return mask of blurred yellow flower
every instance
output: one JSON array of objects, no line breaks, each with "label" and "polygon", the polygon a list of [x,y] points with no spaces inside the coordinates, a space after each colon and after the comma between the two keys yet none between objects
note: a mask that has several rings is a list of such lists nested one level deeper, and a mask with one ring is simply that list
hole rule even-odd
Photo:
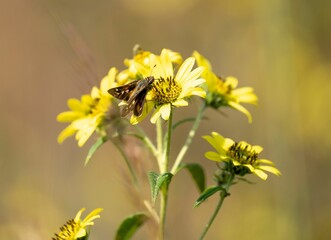
[{"label": "blurred yellow flower", "polygon": [[218,152],[205,152],[205,157],[210,160],[227,163],[227,170],[233,172],[237,175],[243,176],[247,174],[252,173],[264,180],[266,180],[268,176],[264,171],[270,172],[278,176],[281,175],[280,171],[275,167],[272,161],[265,159],[259,159],[258,154],[264,149],[260,146],[256,145],[252,146],[246,142],[242,141],[238,143],[229,138],[225,138],[221,135],[213,131],[211,136],[206,136],[202,137]]},{"label": "blurred yellow flower", "polygon": [[113,100],[112,96],[108,94],[107,90],[118,85],[115,81],[115,77],[117,72],[116,68],[111,68],[107,76],[103,78],[100,85],[100,89],[93,87],[90,95],[87,94],[82,96],[80,101],[74,98],[69,99],[67,103],[70,111],[66,111],[61,113],[57,116],[57,121],[62,122],[71,122],[71,124],[67,127],[59,134],[58,138],[58,142],[61,143],[66,139],[72,135],[76,134],[76,139],[78,142],[78,146],[82,147],[86,142],[90,136],[94,133],[94,131],[102,127],[105,121],[106,120],[110,120],[109,111]]},{"label": "blurred yellow flower", "polygon": [[82,220],[80,219],[81,215],[85,210],[85,208],[82,208],[76,215],[74,219],[69,220],[65,225],[60,228],[61,231],[57,234],[54,235],[56,236],[52,239],[55,240],[66,240],[87,239],[88,233],[89,235],[89,229],[87,229],[95,223],[92,221],[100,217],[99,213],[104,209],[99,208],[95,209]]},{"label": "blurred yellow flower", "polygon": [[152,108],[156,108],[151,118],[151,122],[155,123],[160,116],[165,120],[169,119],[171,108],[174,107],[186,106],[189,104],[185,99],[194,95],[205,97],[205,91],[199,87],[206,80],[199,78],[203,71],[204,67],[199,67],[193,70],[192,70],[195,60],[191,57],[185,60],[180,67],[176,75],[174,77],[174,69],[172,60],[171,58],[173,53],[166,49],[163,49],[160,56],[150,55],[149,60],[149,65],[143,65],[135,62],[136,69],[145,78],[151,75],[155,78],[155,80],[146,98],[147,100],[147,107],[145,107],[144,112],[141,116],[137,117],[133,115],[131,118],[131,123],[135,124],[142,120]]},{"label": "blurred yellow flower", "polygon": [[[128,68],[120,72],[119,73],[116,78],[118,83],[121,85],[123,85],[128,82],[135,80],[141,79],[143,78],[141,74],[137,69],[135,64],[137,63],[145,66],[149,66],[150,64],[150,55],[153,54],[149,51],[145,51],[141,49],[139,45],[135,45],[133,51],[134,56],[133,59],[126,59],[125,58],[124,63]],[[182,56],[177,52],[175,52],[169,49],[164,49],[165,52],[166,50],[169,56],[170,56],[171,62],[178,65],[182,63]]]},{"label": "blurred yellow flower", "polygon": [[249,87],[236,88],[238,84],[238,80],[234,77],[227,77],[224,79],[216,75],[212,70],[211,63],[210,65],[209,61],[196,51],[194,51],[193,54],[197,62],[198,66],[202,66],[205,67],[205,71],[203,72],[202,77],[206,79],[207,91],[207,95],[205,99],[208,106],[217,109],[222,106],[228,106],[233,108],[243,113],[248,117],[248,121],[251,122],[252,118],[250,112],[239,103],[257,104],[258,99],[254,92],[253,93],[253,88]]}]

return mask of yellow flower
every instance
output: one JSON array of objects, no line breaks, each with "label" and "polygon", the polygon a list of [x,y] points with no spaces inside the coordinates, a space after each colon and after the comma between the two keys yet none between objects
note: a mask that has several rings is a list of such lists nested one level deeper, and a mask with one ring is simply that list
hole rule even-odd
[{"label": "yellow flower", "polygon": [[249,87],[236,88],[238,84],[238,80],[234,77],[227,77],[224,79],[216,75],[212,70],[211,63],[210,65],[209,61],[196,51],[194,51],[193,54],[197,62],[198,66],[204,66],[205,70],[202,77],[206,79],[207,91],[206,101],[207,105],[213,108],[217,109],[222,106],[228,106],[233,108],[245,114],[248,118],[249,122],[253,121],[251,115],[248,110],[241,105],[241,103],[257,104],[258,99],[254,92],[253,93],[253,88]]},{"label": "yellow flower", "polygon": [[110,120],[111,117],[109,113],[110,108],[113,100],[112,96],[108,94],[107,90],[117,85],[115,81],[115,77],[117,72],[116,68],[111,68],[107,76],[103,78],[100,85],[100,89],[96,87],[93,87],[90,95],[87,94],[82,96],[80,101],[74,98],[69,99],[67,103],[70,110],[65,112],[60,113],[57,117],[57,121],[62,122],[70,122],[71,124],[67,127],[59,134],[58,138],[58,142],[61,143],[66,139],[72,135],[76,134],[76,140],[78,141],[78,145],[81,147],[85,144],[89,137],[93,134],[95,130],[100,129],[104,124],[106,120]]},{"label": "yellow flower", "polygon": [[193,70],[192,70],[195,60],[191,57],[185,60],[180,67],[175,76],[174,73],[174,69],[171,57],[171,53],[168,49],[163,49],[160,56],[150,55],[149,60],[149,64],[148,66],[137,63],[135,63],[136,68],[141,75],[145,78],[151,75],[155,78],[155,80],[146,98],[147,102],[143,113],[140,117],[132,116],[130,121],[133,125],[141,121],[154,107],[155,109],[150,122],[155,123],[160,116],[165,120],[169,119],[171,108],[174,107],[186,106],[189,104],[185,99],[195,95],[202,97],[205,97],[205,91],[199,87],[205,80],[199,77],[203,71],[204,67],[199,67]]},{"label": "yellow flower", "polygon": [[93,219],[94,220],[100,217],[99,213],[104,209],[99,208],[95,209],[82,220],[80,219],[81,215],[85,210],[85,208],[83,208],[77,213],[75,218],[68,221],[67,222],[64,226],[60,228],[61,231],[57,234],[55,234],[55,238],[52,239],[55,240],[70,240],[83,239],[87,239],[88,233],[89,235],[89,227],[93,225],[94,225]]},{"label": "yellow flower", "polygon": [[211,136],[204,136],[203,138],[209,142],[209,144],[218,152],[206,152],[205,156],[207,159],[219,162],[226,162],[226,170],[233,172],[237,175],[243,176],[246,174],[252,173],[264,180],[268,179],[265,171],[270,172],[278,176],[282,173],[275,167],[272,161],[265,159],[259,159],[258,156],[263,149],[261,146],[256,145],[252,146],[246,142],[242,141],[238,143],[233,141],[232,139],[226,138],[213,131]]},{"label": "yellow flower", "polygon": [[[133,50],[134,54],[134,55],[133,59],[126,59],[125,58],[124,63],[128,68],[120,72],[117,77],[117,81],[120,85],[124,85],[124,84],[134,80],[141,79],[142,77],[141,73],[136,69],[136,63],[146,66],[150,66],[150,58],[151,52],[142,50],[139,45],[135,45]],[[171,62],[178,65],[182,63],[182,58],[180,54],[169,49],[164,49],[165,52],[166,50],[169,56],[170,56]]]}]

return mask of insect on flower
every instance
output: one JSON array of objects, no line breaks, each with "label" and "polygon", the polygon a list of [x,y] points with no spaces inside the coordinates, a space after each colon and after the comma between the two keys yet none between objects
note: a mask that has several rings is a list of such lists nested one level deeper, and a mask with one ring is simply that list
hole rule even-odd
[{"label": "insect on flower", "polygon": [[116,98],[127,102],[127,105],[122,109],[121,116],[124,117],[130,113],[132,110],[134,115],[138,117],[142,114],[143,108],[146,98],[146,96],[152,85],[155,79],[153,76],[150,76],[143,79],[137,80],[136,80],[125,85],[109,89],[108,92],[110,94]]}]

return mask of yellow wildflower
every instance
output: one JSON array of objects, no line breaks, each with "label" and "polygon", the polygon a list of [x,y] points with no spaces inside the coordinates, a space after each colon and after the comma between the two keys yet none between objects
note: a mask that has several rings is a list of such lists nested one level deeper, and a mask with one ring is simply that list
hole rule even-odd
[{"label": "yellow wildflower", "polygon": [[174,107],[187,106],[188,102],[185,99],[194,95],[205,97],[205,91],[199,87],[205,80],[199,77],[203,71],[204,67],[199,67],[193,70],[192,70],[195,60],[191,57],[185,60],[180,67],[174,76],[174,69],[171,57],[171,53],[168,49],[163,49],[160,56],[150,55],[149,60],[149,66],[144,65],[137,63],[134,63],[139,73],[145,78],[151,75],[155,78],[155,80],[146,98],[147,104],[141,117],[131,116],[131,123],[135,124],[142,120],[146,116],[148,112],[155,108],[154,112],[151,119],[151,123],[155,123],[160,116],[165,120],[169,119],[171,108]]},{"label": "yellow wildflower", "polygon": [[66,139],[72,135],[76,134],[76,140],[78,141],[78,145],[81,147],[85,144],[89,137],[93,134],[95,130],[100,129],[104,126],[106,120],[110,121],[111,115],[110,117],[109,111],[111,107],[113,98],[108,94],[107,90],[118,85],[115,81],[115,77],[117,72],[116,68],[111,68],[107,76],[103,78],[100,84],[100,89],[96,87],[93,87],[90,95],[87,94],[82,96],[80,101],[74,98],[69,99],[67,103],[70,110],[65,112],[60,113],[57,117],[57,121],[62,122],[70,122],[70,125],[61,132],[58,137],[58,142],[61,143]]},{"label": "yellow wildflower", "polygon": [[95,209],[82,220],[80,219],[81,215],[85,210],[85,208],[82,208],[76,215],[74,219],[69,220],[65,225],[60,228],[61,231],[57,234],[55,234],[55,238],[52,239],[55,240],[67,240],[86,239],[88,239],[83,237],[87,237],[89,233],[89,227],[93,225],[94,225],[93,219],[94,220],[100,217],[99,213],[104,209],[99,208]]},{"label": "yellow wildflower", "polygon": [[[150,66],[150,55],[153,54],[149,51],[145,51],[141,49],[139,45],[136,45],[133,50],[134,55],[133,59],[126,59],[125,58],[124,63],[128,68],[120,72],[117,77],[117,82],[121,85],[131,81],[140,79],[143,77],[142,76],[137,69],[135,64],[137,63],[146,66]],[[182,58],[180,54],[169,49],[164,49],[165,52],[166,50],[169,56],[170,56],[171,62],[178,65],[182,63]]]},{"label": "yellow wildflower", "polygon": [[282,173],[275,167],[272,161],[265,159],[259,159],[257,155],[262,152],[263,148],[257,145],[252,146],[246,142],[242,141],[238,143],[229,138],[225,138],[216,132],[212,132],[212,136],[204,136],[203,138],[208,141],[211,146],[217,151],[215,152],[210,151],[205,153],[205,157],[210,160],[227,163],[226,169],[233,172],[237,175],[243,176],[247,174],[252,173],[264,180],[266,180],[268,175],[264,171],[270,172],[278,176]]},{"label": "yellow wildflower", "polygon": [[196,51],[194,51],[193,54],[197,62],[198,66],[206,67],[202,77],[206,79],[207,95],[205,99],[208,106],[217,109],[222,106],[228,106],[233,108],[245,114],[248,118],[251,123],[252,119],[250,112],[240,104],[243,103],[257,104],[258,99],[254,92],[253,93],[253,88],[249,87],[236,88],[238,84],[238,80],[234,77],[229,76],[224,79],[216,75],[212,70],[211,63],[210,65],[209,61]]}]

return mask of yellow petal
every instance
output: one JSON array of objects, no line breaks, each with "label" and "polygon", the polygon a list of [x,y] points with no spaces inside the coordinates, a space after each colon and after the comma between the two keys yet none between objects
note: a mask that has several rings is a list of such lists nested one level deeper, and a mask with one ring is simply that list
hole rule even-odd
[{"label": "yellow petal", "polygon": [[85,234],[87,234],[85,229],[84,228],[80,228],[76,234],[75,233],[74,239],[82,238],[83,237],[87,235]]},{"label": "yellow petal", "polygon": [[254,147],[253,145],[251,150],[255,151],[258,155],[260,153],[264,150],[263,149],[262,147],[258,145],[254,145]]},{"label": "yellow petal", "polygon": [[170,116],[171,108],[171,104],[166,104],[162,106],[161,106],[160,110],[162,118],[165,120],[168,120]]},{"label": "yellow petal", "polygon": [[94,99],[100,98],[100,92],[98,88],[94,86],[91,91],[91,97]]},{"label": "yellow petal", "polygon": [[82,103],[77,99],[73,98],[71,98],[67,100],[67,104],[69,108],[70,109],[74,111],[79,111],[83,108],[81,108]]},{"label": "yellow petal", "polygon": [[107,76],[102,79],[100,85],[100,89],[102,93],[102,94],[107,95],[108,93],[107,91],[111,88],[115,87],[115,78],[118,71],[115,67],[114,67],[110,69]]},{"label": "yellow petal", "polygon": [[278,176],[282,175],[281,174],[280,171],[276,168],[272,166],[258,166],[257,168],[262,170],[270,172]]},{"label": "yellow petal", "polygon": [[175,78],[178,83],[181,84],[184,79],[185,82],[186,76],[188,76],[189,75],[191,70],[193,66],[195,61],[194,58],[190,57],[191,58],[187,58],[181,66],[177,73]]},{"label": "yellow petal", "polygon": [[[195,69],[188,74],[185,79],[182,80],[181,83],[184,84],[187,82],[195,82],[196,79],[198,79],[204,70],[204,67],[199,67]],[[197,81],[195,86],[196,86],[205,81],[203,81],[200,83],[198,82],[200,81]]]},{"label": "yellow petal", "polygon": [[75,137],[78,142],[78,146],[81,147],[85,144],[88,139],[93,133],[101,122],[102,118],[101,119],[102,114],[99,114],[95,116],[91,116],[74,121],[72,124],[74,128],[78,129],[77,133]]},{"label": "yellow petal", "polygon": [[205,90],[201,89],[203,88],[196,87],[198,88],[185,89],[182,91],[179,97],[180,98],[186,98],[194,95],[197,96],[202,97],[200,98],[205,98],[206,94]]},{"label": "yellow petal", "polygon": [[182,99],[178,99],[180,100],[176,100],[173,104],[172,102],[172,105],[178,107],[184,106],[188,106],[188,102]]},{"label": "yellow petal", "polygon": [[211,160],[220,162],[221,160],[220,155],[219,153],[208,151],[210,152],[206,152],[204,156],[208,159]]},{"label": "yellow petal", "polygon": [[249,111],[241,105],[237,103],[231,101],[227,103],[229,104],[228,105],[233,108],[243,113],[247,116],[249,124],[250,123],[252,122],[252,117]]},{"label": "yellow petal", "polygon": [[211,136],[206,135],[208,136],[203,136],[203,137],[213,148],[219,152],[220,152],[221,147],[221,143],[215,140],[216,139]]},{"label": "yellow petal", "polygon": [[77,214],[76,215],[74,219],[74,220],[76,223],[80,222],[81,215],[86,209],[85,208],[81,208]]},{"label": "yellow petal", "polygon": [[163,64],[164,71],[164,75],[162,76],[173,76],[173,68],[170,56],[169,57],[169,52],[165,50],[162,50],[160,57]]},{"label": "yellow petal", "polygon": [[58,143],[62,143],[64,140],[73,135],[78,131],[71,126],[73,125],[69,125],[69,126],[65,128],[65,129],[60,132],[60,134],[59,134],[57,139]]},{"label": "yellow petal", "polygon": [[261,178],[261,179],[266,180],[268,176],[268,175],[261,170],[257,169],[255,169],[253,173],[254,174]]},{"label": "yellow petal", "polygon": [[192,57],[195,57],[198,66],[202,66],[206,67],[206,70],[211,71],[212,69],[210,62],[203,56],[200,53],[196,51],[194,51],[192,55],[194,56]]},{"label": "yellow petal", "polygon": [[268,164],[274,166],[274,163],[272,161],[265,159],[259,159],[255,162],[260,163]]},{"label": "yellow petal", "polygon": [[143,77],[147,77],[150,76],[151,72],[151,69],[148,67],[135,61],[134,63],[134,67],[136,68],[139,73],[143,75]]},{"label": "yellow petal", "polygon": [[150,122],[151,120],[151,123],[155,124],[157,120],[161,115],[160,108],[162,107],[158,107],[154,112],[152,116]]},{"label": "yellow petal", "polygon": [[234,77],[230,76],[227,76],[229,77],[226,77],[225,82],[226,85],[231,86],[232,89],[236,88],[238,84],[238,79]]},{"label": "yellow petal", "polygon": [[79,118],[84,117],[84,114],[82,112],[70,111],[65,111],[67,112],[63,112],[57,115],[57,121],[60,122],[71,122]]}]

